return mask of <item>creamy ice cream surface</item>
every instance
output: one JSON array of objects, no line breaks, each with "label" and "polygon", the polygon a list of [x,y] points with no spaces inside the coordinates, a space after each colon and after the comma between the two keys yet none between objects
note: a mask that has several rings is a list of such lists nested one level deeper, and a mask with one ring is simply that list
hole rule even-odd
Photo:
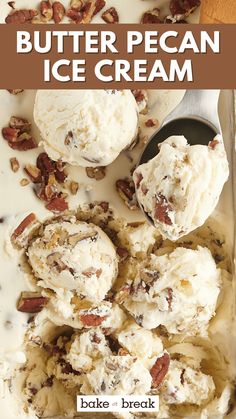
[{"label": "creamy ice cream surface", "polygon": [[134,173],[134,178],[136,189],[137,198],[145,211],[151,218],[163,237],[172,240],[176,240],[180,237],[185,235],[203,224],[213,211],[216,206],[223,187],[228,178],[229,171],[227,158],[222,139],[219,135],[207,146],[201,145],[196,145],[190,146],[184,136],[172,136],[159,145],[160,149],[159,153],[147,163],[138,166]]},{"label": "creamy ice cream surface", "polygon": [[188,249],[180,247],[168,254],[161,256],[157,256],[153,254],[143,263],[134,281],[123,286],[118,295],[118,301],[122,302],[127,310],[131,313],[139,324],[148,329],[152,329],[161,325],[165,326],[169,333],[182,334],[197,334],[206,335],[206,329],[210,320],[215,313],[218,295],[220,291],[221,277],[220,269],[217,269],[215,262],[209,250],[205,248],[198,246],[197,250]]},{"label": "creamy ice cream surface", "polygon": [[111,287],[117,275],[118,263],[115,248],[106,234],[97,226],[90,223],[71,221],[59,221],[45,226],[42,232],[42,235],[34,239],[30,244],[27,251],[29,262],[35,275],[38,279],[38,285],[51,289],[59,293],[63,290],[75,292],[80,298],[84,298],[95,304],[103,300],[105,296]]},{"label": "creamy ice cream surface", "polygon": [[138,115],[138,108],[133,94],[128,90],[39,90],[36,95],[34,110],[34,119],[41,133],[44,147],[50,157],[55,160],[60,159],[73,165],[85,166],[105,166],[111,163],[115,160],[122,150],[129,146],[135,139],[137,135]]}]

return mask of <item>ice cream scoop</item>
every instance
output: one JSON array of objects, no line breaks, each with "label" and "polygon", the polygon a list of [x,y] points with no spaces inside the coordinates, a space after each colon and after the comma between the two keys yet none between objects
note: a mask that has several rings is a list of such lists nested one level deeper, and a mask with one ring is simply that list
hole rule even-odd
[{"label": "ice cream scoop", "polygon": [[[187,140],[188,145],[198,147],[200,152],[202,146],[202,151],[210,144],[214,144],[214,139],[217,134],[221,134],[221,129],[217,109],[219,94],[219,90],[188,90],[180,103],[167,117],[163,122],[159,130],[152,136],[145,149],[141,157],[137,168],[134,174],[134,179],[136,187],[136,193],[141,184],[142,178],[136,178],[140,167],[146,169],[152,160],[159,159],[158,154],[162,147],[159,146],[169,138],[184,136]],[[209,216],[214,209],[216,205],[224,183],[228,176],[227,163],[224,169],[220,176],[225,180],[217,192],[214,187],[214,176],[208,195],[215,195],[214,203],[211,207],[206,215],[205,219]],[[137,197],[141,208],[148,219],[153,225],[155,223],[151,213],[144,204],[141,194],[137,193]],[[188,170],[190,174],[192,169],[197,166],[198,158],[196,154],[194,162],[190,162]],[[181,227],[178,233],[169,238],[175,240],[182,235],[187,234]],[[169,191],[168,175],[170,178],[170,173],[163,173],[163,178],[167,184],[165,189]],[[202,186],[205,181],[202,170],[198,170],[197,177],[202,180]],[[223,152],[224,148],[222,136],[218,135],[217,140]],[[188,232],[201,225],[205,220],[202,221],[194,226],[187,228]],[[173,202],[165,202],[165,207],[174,206]],[[187,194],[182,197],[182,205],[188,199]],[[163,199],[167,199],[166,194],[161,193]],[[175,164],[175,174],[179,171]],[[169,235],[164,232],[165,238]],[[188,164],[187,159],[184,163]],[[201,152],[198,157],[201,158]],[[176,165],[178,159],[176,156]],[[205,199],[204,195],[201,199]]]},{"label": "ice cream scoop", "polygon": [[60,159],[70,164],[86,167],[105,166],[113,162],[118,156],[120,152],[132,144],[137,136],[138,118],[138,108],[134,97],[131,90],[38,90],[35,101],[34,110],[34,119],[41,133],[43,146],[50,157],[54,160]]}]

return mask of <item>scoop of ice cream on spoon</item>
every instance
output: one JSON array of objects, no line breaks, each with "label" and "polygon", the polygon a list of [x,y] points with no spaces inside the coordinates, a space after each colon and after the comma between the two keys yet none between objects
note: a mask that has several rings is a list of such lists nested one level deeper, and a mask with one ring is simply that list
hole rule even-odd
[{"label": "scoop of ice cream on spoon", "polygon": [[202,225],[211,214],[215,208],[224,185],[229,175],[228,163],[220,128],[217,111],[217,102],[219,91],[187,91],[182,101],[164,121],[160,129],[152,136],[141,157],[140,162],[133,174],[137,198],[141,208],[149,221],[159,229],[163,237],[172,240],[176,240]]}]

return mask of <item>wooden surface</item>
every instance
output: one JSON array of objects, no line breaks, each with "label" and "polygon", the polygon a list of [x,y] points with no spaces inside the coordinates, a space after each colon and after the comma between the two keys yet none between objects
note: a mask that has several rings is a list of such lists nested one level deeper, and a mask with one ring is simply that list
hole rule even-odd
[{"label": "wooden surface", "polygon": [[200,19],[200,23],[236,23],[236,0],[202,0],[201,2]]}]

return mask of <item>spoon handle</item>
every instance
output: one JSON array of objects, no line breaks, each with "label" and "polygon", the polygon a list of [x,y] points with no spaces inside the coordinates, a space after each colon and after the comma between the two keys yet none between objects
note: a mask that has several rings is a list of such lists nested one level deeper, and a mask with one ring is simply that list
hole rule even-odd
[{"label": "spoon handle", "polygon": [[187,90],[182,100],[178,106],[172,111],[164,121],[163,124],[164,125],[174,119],[185,117],[198,117],[205,120],[209,122],[216,128],[219,133],[221,133],[221,129],[218,114],[218,102],[220,90]]}]

